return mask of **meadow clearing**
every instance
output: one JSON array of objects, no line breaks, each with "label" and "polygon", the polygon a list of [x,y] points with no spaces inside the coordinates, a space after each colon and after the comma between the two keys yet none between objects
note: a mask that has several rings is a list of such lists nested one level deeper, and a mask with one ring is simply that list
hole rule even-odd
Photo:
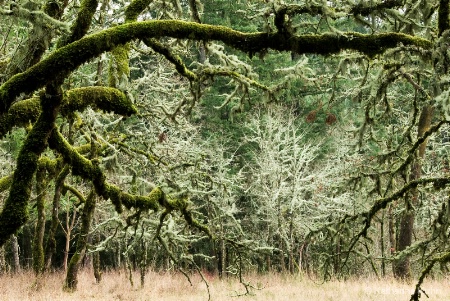
[{"label": "meadow clearing", "polygon": [[[44,301],[94,300],[146,301],[155,300],[175,301],[194,300],[208,300],[207,288],[199,276],[193,275],[191,279],[192,286],[182,274],[171,272],[149,272],[146,277],[145,285],[141,288],[139,274],[133,275],[134,285],[132,286],[125,272],[104,272],[102,282],[97,284],[92,272],[88,270],[80,271],[78,290],[70,293],[63,290],[64,273],[56,273],[44,275],[37,285],[35,275],[27,271],[13,276],[9,275],[0,276],[0,301]],[[256,300],[260,301],[277,300],[339,301],[356,300],[366,301],[371,300],[408,300],[413,292],[414,285],[396,281],[390,278],[381,280],[365,278],[342,281],[335,280],[323,282],[304,276],[289,276],[277,274],[257,275],[247,276],[246,280],[255,286],[262,287],[258,290],[253,290],[251,295],[240,295],[246,292],[245,288],[236,278],[232,277],[221,279],[207,275],[211,297],[212,301],[235,300]],[[450,282],[448,278],[437,279],[428,279],[422,287],[430,298],[423,296],[421,300],[435,301],[450,300]]]}]

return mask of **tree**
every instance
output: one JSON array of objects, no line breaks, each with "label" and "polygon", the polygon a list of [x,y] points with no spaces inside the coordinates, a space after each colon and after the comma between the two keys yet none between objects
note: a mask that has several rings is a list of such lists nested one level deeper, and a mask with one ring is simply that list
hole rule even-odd
[{"label": "tree", "polygon": [[[433,191],[444,189],[449,180],[445,174],[421,177],[424,142],[446,123],[448,100],[446,39],[449,33],[448,1],[384,1],[369,3],[314,2],[285,4],[281,1],[248,1],[249,10],[245,17],[254,18],[258,31],[238,31],[229,27],[202,23],[199,1],[178,2],[139,0],[109,6],[108,1],[83,0],[79,5],[51,0],[44,3],[2,4],[2,31],[5,37],[0,51],[0,133],[2,137],[22,126],[27,132],[17,156],[14,173],[1,180],[9,190],[0,214],[0,247],[29,219],[29,203],[34,181],[38,193],[69,165],[72,180],[90,183],[96,196],[111,201],[117,213],[123,214],[123,207],[132,211],[131,223],[139,222],[141,213],[151,210],[160,213],[157,237],[168,218],[178,211],[187,225],[212,239],[217,238],[207,225],[197,219],[202,216],[193,210],[181,186],[171,182],[170,176],[157,179],[140,194],[113,174],[119,170],[123,177],[132,177],[131,170],[121,170],[114,166],[115,158],[125,152],[131,153],[129,161],[144,155],[151,164],[149,168],[155,174],[170,165],[156,146],[156,138],[141,137],[152,125],[178,121],[181,114],[195,114],[199,103],[208,96],[208,89],[217,78],[229,78],[230,82],[222,108],[229,107],[231,117],[251,106],[257,90],[262,92],[266,101],[283,101],[284,92],[295,79],[304,85],[301,93],[318,107],[309,113],[307,120],[313,123],[322,108],[352,99],[363,112],[354,122],[358,127],[358,151],[378,159],[364,164],[370,171],[356,170],[353,175],[373,203],[365,211],[340,215],[339,226],[355,222],[361,229],[348,239],[348,255],[362,236],[367,236],[373,220],[388,205],[404,197],[406,210],[399,233],[411,233],[415,207],[416,189],[433,185]],[[276,82],[260,82],[249,65],[256,54],[262,59],[273,51],[293,53],[294,65],[287,76]],[[43,213],[41,203],[37,206],[39,219],[35,247],[35,271],[43,270]],[[420,281],[436,262],[446,263],[450,256],[445,248],[429,250],[432,259]],[[398,263],[423,244],[407,240],[399,242]],[[446,231],[448,224],[440,218],[445,215],[447,204],[443,203],[435,221],[435,231]],[[83,236],[89,232],[90,214],[86,213],[83,224]],[[249,56],[248,63],[238,58],[232,51],[238,51]],[[388,129],[406,128],[398,135],[388,136]],[[330,57],[328,65],[318,64],[317,56]],[[93,113],[88,106],[123,118]],[[294,62],[299,55],[310,55],[311,61]],[[408,267],[395,272],[398,277],[408,277]],[[19,52],[14,36],[23,38],[25,42]],[[163,144],[168,134],[163,128],[157,140]],[[440,244],[437,232],[425,242]],[[87,245],[79,240],[80,255]],[[326,122],[332,123],[333,115],[327,112]],[[110,17],[109,12],[119,13],[119,18]],[[60,20],[74,20],[70,25]],[[150,89],[144,88],[153,79]],[[22,24],[32,24],[31,30]],[[418,298],[419,284],[414,298]],[[348,256],[341,260],[346,265]],[[154,72],[145,72],[147,66]]]}]

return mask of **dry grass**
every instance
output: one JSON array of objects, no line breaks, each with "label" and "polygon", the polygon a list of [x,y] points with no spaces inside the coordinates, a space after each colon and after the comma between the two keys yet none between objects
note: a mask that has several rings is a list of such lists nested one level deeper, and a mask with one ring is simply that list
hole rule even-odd
[{"label": "dry grass", "polygon": [[[36,278],[30,273],[24,273],[13,276],[5,275],[0,277],[0,301],[24,301],[31,300],[35,301],[104,300],[128,300],[132,301],[157,300],[171,301],[198,300],[208,300],[207,291],[205,285],[197,275],[192,277],[193,287],[181,274],[150,272],[146,278],[146,283],[144,287],[140,288],[138,275],[134,276],[135,285],[131,286],[125,273],[112,272],[103,274],[103,281],[97,285],[91,271],[83,271],[79,278],[79,289],[71,294],[62,290],[64,275],[60,273],[43,276],[39,285],[36,285]],[[213,277],[209,277],[211,300],[215,301],[230,300],[305,300],[311,301],[370,300],[409,300],[414,285],[397,282],[390,279],[381,280],[369,279],[350,280],[344,282],[334,281],[319,283],[305,277],[299,277],[276,275],[267,275],[265,276],[249,276],[248,279],[255,285],[263,285],[263,289],[255,291],[255,295],[238,297],[235,295],[245,292],[244,287],[234,278],[222,280]],[[423,287],[429,296],[429,299],[423,296],[423,300],[450,300],[450,284],[447,278],[440,280],[427,280]]]}]

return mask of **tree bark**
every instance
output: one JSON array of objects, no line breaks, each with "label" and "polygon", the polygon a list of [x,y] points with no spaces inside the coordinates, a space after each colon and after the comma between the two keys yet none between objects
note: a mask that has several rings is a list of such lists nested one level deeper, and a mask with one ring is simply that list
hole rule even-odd
[{"label": "tree bark", "polygon": [[95,252],[93,255],[93,262],[94,276],[96,280],[96,283],[100,283],[102,279],[102,275],[100,261],[100,254],[99,252]]},{"label": "tree bark", "polygon": [[5,255],[5,251],[4,246],[1,246],[0,249],[0,275],[4,274],[5,273],[7,269]]},{"label": "tree bark", "polygon": [[44,250],[43,243],[44,245],[45,222],[45,208],[46,188],[47,184],[46,175],[46,170],[42,167],[38,167],[36,174],[36,189],[37,195],[36,199],[37,217],[36,227],[35,229],[33,245],[33,269],[36,276],[42,273],[44,269]]},{"label": "tree bark", "polygon": [[93,215],[95,209],[96,199],[94,190],[92,190],[87,198],[83,209],[81,218],[82,222],[77,244],[76,252],[72,257],[68,266],[65,284],[65,288],[70,291],[76,290],[78,281],[77,278],[79,267],[85,255],[88,243],[88,236]]},{"label": "tree bark", "polygon": [[14,233],[11,237],[10,242],[11,240],[11,249],[13,256],[13,262],[12,269],[13,273],[19,273],[20,271],[20,265],[19,254],[20,250],[17,237]]},{"label": "tree bark", "polygon": [[[59,223],[59,211],[61,195],[65,178],[69,174],[70,170],[68,165],[66,165],[58,176],[55,182],[55,190],[53,198],[52,209],[52,218],[50,226],[48,233],[48,236],[45,251],[45,270],[49,270],[51,266],[53,254],[56,252],[56,243],[55,236]],[[67,265],[67,260],[65,260],[65,272]],[[70,241],[70,234],[69,239]]]},{"label": "tree bark", "polygon": [[[409,202],[406,202],[406,209],[400,218],[400,227],[398,235],[397,250],[399,252],[403,251],[411,245],[414,228],[414,223],[415,215],[414,208],[418,203],[419,194],[417,189],[414,189],[409,196]],[[394,277],[401,279],[411,279],[410,256],[407,256],[402,259],[393,262]],[[432,106],[428,105],[423,108],[420,117],[418,127],[418,137],[422,137],[426,131],[430,128],[434,109]],[[411,168],[411,174],[410,181],[416,180],[420,179],[422,166],[421,161],[424,157],[428,140],[427,138],[419,147],[416,159]]]}]

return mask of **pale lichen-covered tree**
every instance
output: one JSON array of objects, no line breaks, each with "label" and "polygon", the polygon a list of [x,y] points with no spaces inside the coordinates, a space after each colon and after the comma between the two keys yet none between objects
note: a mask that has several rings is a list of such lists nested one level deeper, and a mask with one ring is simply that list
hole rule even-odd
[{"label": "pale lichen-covered tree", "polygon": [[[435,136],[447,121],[449,99],[448,74],[449,1],[443,1],[300,1],[244,1],[248,5],[244,17],[255,23],[249,30],[239,31],[230,27],[225,17],[220,25],[205,24],[202,19],[202,10],[213,7],[211,2],[185,1],[136,0],[128,2],[85,0],[74,2],[49,0],[37,2],[1,2],[0,87],[0,133],[3,138],[20,127],[26,130],[12,173],[1,179],[1,191],[7,191],[0,215],[0,246],[27,222],[32,211],[36,210],[37,219],[34,246],[34,267],[37,274],[41,273],[45,265],[44,237],[46,213],[42,204],[48,201],[43,193],[54,179],[52,226],[54,232],[60,195],[74,185],[83,187],[78,199],[84,200],[82,235],[88,235],[94,206],[86,200],[99,198],[110,201],[118,214],[131,209],[129,223],[140,221],[141,212],[155,211],[159,218],[156,235],[162,245],[166,243],[160,234],[165,222],[178,214],[186,225],[214,240],[216,236],[193,208],[188,193],[183,193],[183,186],[170,180],[181,162],[167,162],[174,150],[158,148],[171,136],[164,126],[175,123],[182,114],[195,114],[217,79],[227,78],[229,82],[220,109],[227,108],[231,119],[257,101],[282,102],[287,88],[298,87],[299,106],[309,100],[318,107],[305,117],[313,123],[321,111],[343,102],[362,114],[354,114],[358,152],[368,155],[361,169],[352,171],[353,180],[367,190],[370,203],[367,210],[338,216],[329,223],[338,222],[335,238],[352,224],[355,231],[347,240],[338,263],[344,266],[358,241],[372,234],[368,230],[387,206],[399,211],[397,241],[393,255],[395,276],[410,277],[410,256],[419,249],[428,259],[412,299],[419,299],[420,284],[436,263],[446,264],[450,258],[446,239],[448,227],[448,202],[444,199],[433,206],[439,210],[429,220],[433,229],[414,243],[411,236],[416,215],[425,203],[421,201],[424,195],[432,195],[445,188],[450,180],[445,173],[431,175],[421,172],[428,138]],[[253,60],[256,56],[263,60],[280,51],[292,54],[292,68],[284,68],[286,76],[272,82],[259,81]],[[123,179],[137,177],[132,171],[138,158],[146,158],[148,165],[145,177],[149,184],[134,191]],[[84,236],[68,271],[76,271],[79,258],[88,247]],[[130,169],[116,168],[114,159],[127,153]],[[295,62],[300,55],[310,55],[311,61],[307,64]],[[147,179],[166,168],[168,177]],[[36,208],[29,206],[32,193],[38,194]],[[67,284],[70,289],[77,285],[72,273]],[[159,127],[157,138],[144,135]],[[333,124],[336,117],[328,113],[325,122]],[[55,248],[50,235],[47,245],[49,252]],[[247,56],[247,62],[235,56],[235,51]],[[318,64],[318,55],[324,60]],[[89,196],[87,187],[93,187]]]}]

